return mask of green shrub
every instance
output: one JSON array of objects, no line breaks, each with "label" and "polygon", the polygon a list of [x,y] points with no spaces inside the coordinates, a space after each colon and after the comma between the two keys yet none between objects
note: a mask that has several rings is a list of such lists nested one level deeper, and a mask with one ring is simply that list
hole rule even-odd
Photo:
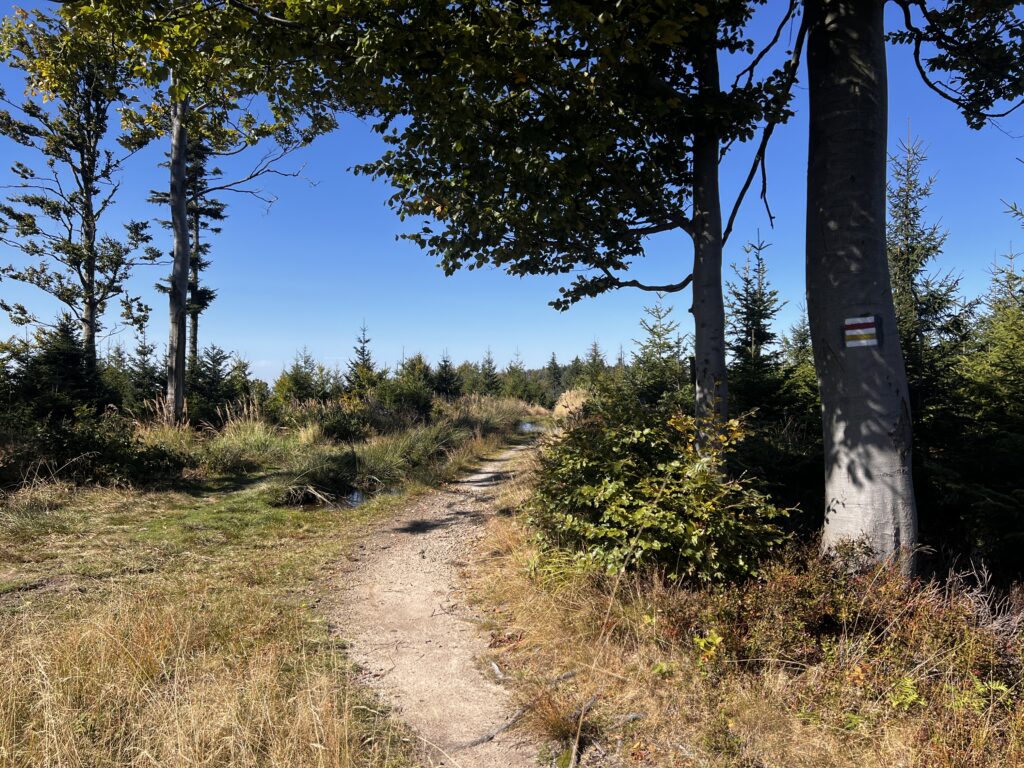
[{"label": "green shrub", "polygon": [[613,570],[645,563],[664,565],[670,577],[699,581],[718,581],[752,574],[761,558],[785,537],[775,522],[786,512],[777,508],[744,477],[730,477],[725,470],[725,456],[743,434],[737,421],[704,431],[704,446],[698,447],[698,422],[692,417],[649,405],[607,390],[586,404],[542,453],[537,491],[531,505],[532,520],[553,543],[569,547]]}]

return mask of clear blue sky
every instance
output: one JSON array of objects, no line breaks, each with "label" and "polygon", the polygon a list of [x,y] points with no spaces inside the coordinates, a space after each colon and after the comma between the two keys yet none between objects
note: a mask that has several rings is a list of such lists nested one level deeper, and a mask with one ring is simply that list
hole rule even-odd
[{"label": "clear blue sky", "polygon": [[[540,366],[554,350],[563,362],[584,351],[595,338],[611,356],[632,345],[644,304],[654,295],[625,290],[584,302],[562,314],[546,305],[557,294],[558,279],[510,277],[491,268],[447,277],[411,243],[395,240],[405,225],[387,208],[388,185],[352,175],[347,168],[378,157],[382,144],[366,125],[347,118],[340,130],[294,156],[283,168],[303,168],[302,178],[268,178],[261,186],[280,198],[270,209],[243,195],[226,195],[229,217],[215,242],[207,282],[220,293],[201,321],[201,342],[237,351],[253,363],[256,374],[271,380],[303,346],[328,363],[344,364],[362,322],[368,324],[376,358],[390,364],[417,350],[436,361],[445,349],[457,361],[480,358],[489,346],[500,365],[518,352],[529,366]],[[950,231],[940,268],[962,272],[967,295],[983,292],[994,257],[1024,239],[1017,224],[1005,214],[1003,200],[1024,200],[1024,167],[1015,159],[1024,153],[1024,118],[1014,117],[978,133],[967,129],[957,111],[921,85],[906,49],[890,50],[890,148],[910,133],[928,145],[930,170],[938,176],[928,215]],[[777,220],[773,231],[753,189],[725,255],[727,262],[742,260],[742,244],[758,235],[773,244],[767,255],[771,280],[789,302],[778,322],[783,329],[795,320],[804,298],[803,255],[806,161],[806,101],[803,86],[798,85],[795,119],[777,130],[769,151],[770,201]],[[127,219],[164,215],[144,200],[149,189],[167,187],[166,171],[158,167],[164,147],[153,147],[133,157],[125,168],[119,206],[105,217],[108,230]],[[634,273],[650,280],[673,281],[690,271],[691,247],[683,236],[651,238],[648,257]],[[141,269],[132,287],[154,307],[149,336],[162,347],[166,337],[166,302],[152,287],[167,267]],[[725,162],[722,179],[723,206],[727,211],[749,164],[752,147],[736,149]],[[57,307],[33,289],[3,281],[0,291],[8,301],[22,301],[45,316]],[[690,327],[689,292],[667,298],[686,331]],[[12,143],[0,140],[0,174],[24,154]],[[774,0],[759,14],[758,27],[763,30],[784,4]],[[3,68],[0,81],[11,95],[21,87],[15,73]],[[14,252],[0,245],[0,263],[17,258]],[[169,235],[157,228],[158,244],[169,249]],[[2,318],[0,334],[19,332]],[[132,345],[127,333],[114,337]]]}]

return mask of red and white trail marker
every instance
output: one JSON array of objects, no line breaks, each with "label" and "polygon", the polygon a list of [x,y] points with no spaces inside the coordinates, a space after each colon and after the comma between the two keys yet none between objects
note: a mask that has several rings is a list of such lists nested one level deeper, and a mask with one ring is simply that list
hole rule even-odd
[{"label": "red and white trail marker", "polygon": [[846,347],[857,347],[878,346],[877,320],[875,316],[863,316],[861,317],[847,318],[844,323],[844,341]]}]

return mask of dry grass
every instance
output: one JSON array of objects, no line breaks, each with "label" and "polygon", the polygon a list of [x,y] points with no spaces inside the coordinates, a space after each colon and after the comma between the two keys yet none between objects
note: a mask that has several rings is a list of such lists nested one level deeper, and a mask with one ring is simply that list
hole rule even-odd
[{"label": "dry grass", "polygon": [[5,658],[0,670],[0,766],[339,766],[398,766],[407,754],[400,731],[375,711],[352,685],[349,667],[325,640],[313,641],[300,610],[284,610],[266,597],[214,591],[208,583],[186,580],[172,589],[117,590],[102,606],[77,606],[66,614],[39,615],[27,611],[8,620],[0,631]]},{"label": "dry grass", "polygon": [[[313,609],[321,570],[339,558],[354,532],[368,519],[391,508],[393,498],[346,512],[284,509],[271,506],[269,489],[258,483],[244,490],[224,492],[211,485],[188,493],[56,487],[29,489],[4,500],[0,521],[0,767],[73,766],[294,766],[381,768],[416,764],[406,735],[353,681],[349,666]],[[10,521],[59,514],[63,525]]]},{"label": "dry grass", "polygon": [[[176,491],[88,488],[42,481],[0,498],[0,768],[48,766],[95,768],[187,767],[390,768],[417,764],[414,746],[402,728],[355,683],[347,661],[314,609],[325,570],[337,561],[366,521],[389,514],[404,502],[401,495],[383,495],[353,509],[280,507],[281,483],[318,457],[353,456],[350,448],[325,442],[317,429],[273,430],[249,413],[228,415],[224,429],[196,436],[194,430],[142,427],[144,439],[206,458],[207,466],[261,468],[262,475],[214,476]],[[399,454],[404,464],[391,480],[412,493],[458,474],[482,455],[493,451],[520,417],[512,404],[469,404],[469,416],[490,425],[485,436],[445,423],[357,446],[363,466],[372,466],[363,450],[380,443],[378,465]]]},{"label": "dry grass", "polygon": [[[559,758],[568,765],[570,746],[578,739],[615,756],[611,765],[824,768],[974,768],[1024,765],[1024,632],[1024,602],[994,603],[985,590],[956,579],[945,585],[907,583],[892,569],[867,569],[855,574],[802,552],[769,568],[762,580],[740,586],[693,589],[669,586],[654,574],[614,576],[583,566],[568,555],[542,550],[524,521],[497,519],[486,538],[472,579],[494,619],[494,660],[509,674],[530,714],[531,726],[566,748]],[[506,491],[505,504],[514,508],[530,495],[526,476]],[[571,679],[552,684],[568,671],[576,673]]]},{"label": "dry grass", "polygon": [[580,410],[585,403],[588,397],[586,390],[578,389],[564,391],[559,397],[553,410],[553,416],[556,421],[561,421],[565,419],[575,412]]}]

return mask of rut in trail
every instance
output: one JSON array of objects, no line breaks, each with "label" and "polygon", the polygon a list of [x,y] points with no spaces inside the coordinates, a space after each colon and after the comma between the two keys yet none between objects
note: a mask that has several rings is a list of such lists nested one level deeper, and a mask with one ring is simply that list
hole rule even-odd
[{"label": "rut in trail", "polygon": [[483,532],[485,521],[494,513],[493,502],[496,489],[508,476],[507,469],[520,448],[513,448],[486,462],[475,474],[412,501],[408,507],[373,530],[338,571],[331,620],[335,633],[351,644],[350,656],[364,670],[366,679],[414,730],[423,742],[427,765],[451,768],[529,768],[536,766],[539,747],[514,729],[506,729],[480,744],[481,739],[501,729],[516,713],[508,692],[481,671],[478,660],[487,648],[487,639],[458,595],[459,567]]}]

